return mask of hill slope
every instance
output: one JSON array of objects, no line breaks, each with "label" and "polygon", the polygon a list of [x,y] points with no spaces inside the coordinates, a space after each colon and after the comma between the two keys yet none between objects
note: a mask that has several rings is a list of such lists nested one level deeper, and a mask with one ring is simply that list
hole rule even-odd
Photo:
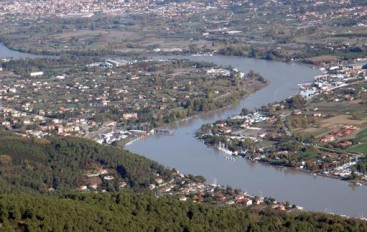
[{"label": "hill slope", "polygon": [[102,168],[109,171],[115,179],[107,182],[101,178],[97,182],[107,188],[111,191],[118,190],[118,183],[125,182],[130,186],[137,189],[144,189],[150,185],[153,181],[153,177],[158,173],[164,176],[170,176],[169,171],[157,163],[132,153],[113,147],[100,145],[96,143],[82,138],[64,137],[51,137],[40,139],[34,139],[21,137],[7,132],[0,132],[0,193],[30,191],[44,193],[51,187],[59,191],[75,189],[82,185],[86,185],[90,181],[85,174]]}]

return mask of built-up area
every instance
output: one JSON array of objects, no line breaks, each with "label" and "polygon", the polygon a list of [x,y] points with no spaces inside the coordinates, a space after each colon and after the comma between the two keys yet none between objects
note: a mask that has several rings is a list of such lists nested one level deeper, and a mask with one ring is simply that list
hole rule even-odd
[{"label": "built-up area", "polygon": [[84,64],[60,65],[59,61],[50,59],[45,61],[52,63],[42,70],[35,65],[29,70],[20,66],[26,66],[33,62],[44,62],[40,61],[9,61],[4,63],[4,70],[0,73],[2,77],[0,81],[0,98],[1,126],[6,129],[15,131],[19,133],[40,137],[50,135],[69,136],[69,135],[89,138],[101,143],[113,144],[121,141],[130,143],[136,139],[142,138],[149,133],[157,133],[169,135],[174,131],[164,129],[164,123],[184,119],[199,113],[223,107],[233,103],[246,94],[265,85],[254,76],[248,77],[234,68],[219,67],[206,63],[170,60],[154,61],[150,60],[132,61],[117,59]]},{"label": "built-up area", "polygon": [[[72,0],[65,0],[57,1],[53,0],[47,1],[31,1],[25,0],[11,1],[5,0],[0,3],[0,14],[3,19],[18,18],[27,19],[42,18],[58,16],[63,17],[91,17],[96,14],[121,15],[130,13],[139,14],[153,13],[165,17],[173,17],[188,14],[198,13],[212,8],[221,7],[226,8],[236,6],[243,6],[247,7],[255,12],[260,8],[284,6],[284,1],[264,1],[260,2],[252,0],[233,1],[227,0],[223,0],[211,2],[197,1],[154,1],[150,0],[128,1],[115,0],[111,1],[93,0],[80,1]],[[327,1],[319,1],[313,0],[308,2],[300,1],[295,1],[286,8],[287,13],[287,17],[296,17],[302,20],[330,18],[340,18],[348,16],[361,17],[366,16],[366,7],[360,6],[352,1],[343,1],[337,2],[329,0]],[[325,6],[331,7],[327,11]]]}]

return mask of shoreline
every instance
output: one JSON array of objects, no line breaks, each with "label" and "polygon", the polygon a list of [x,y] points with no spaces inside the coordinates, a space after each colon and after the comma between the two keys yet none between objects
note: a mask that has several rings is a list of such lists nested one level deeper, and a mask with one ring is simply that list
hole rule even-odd
[{"label": "shoreline", "polygon": [[[299,172],[305,173],[313,176],[317,176],[334,179],[347,182],[354,185],[356,186],[354,187],[358,187],[362,185],[367,187],[367,181],[359,180],[352,180],[344,179],[341,177],[334,175],[328,175],[321,172],[314,172],[309,170],[301,169],[294,167],[272,164],[271,163],[261,159],[252,159],[249,157],[245,155],[241,155],[239,154],[235,155],[231,150],[232,154],[227,154],[229,153],[224,152],[225,156],[236,158],[242,158],[249,162],[258,163],[274,168],[289,169],[294,171]],[[205,145],[210,148],[216,149],[223,152],[223,151],[216,146],[211,144],[207,144],[204,139],[201,139],[196,136],[195,138],[199,141]]]},{"label": "shoreline", "polygon": [[309,170],[301,169],[295,167],[291,167],[287,166],[279,165],[272,164],[268,162],[261,159],[257,160],[251,159],[245,156],[240,156],[243,158],[249,161],[254,162],[259,162],[259,163],[273,167],[276,167],[290,169],[294,171],[305,173],[310,175],[317,176],[334,179],[347,182],[351,184],[353,184],[357,187],[359,186],[357,183],[367,186],[367,182],[359,180],[359,181],[344,179],[341,177],[334,175],[328,175],[321,172],[313,172]]}]

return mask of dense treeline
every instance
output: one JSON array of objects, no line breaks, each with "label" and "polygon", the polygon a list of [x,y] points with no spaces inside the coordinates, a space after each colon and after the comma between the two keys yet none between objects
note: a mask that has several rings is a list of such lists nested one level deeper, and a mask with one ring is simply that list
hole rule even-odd
[{"label": "dense treeline", "polygon": [[56,75],[69,74],[86,69],[85,65],[101,60],[96,56],[88,56],[66,55],[58,57],[44,57],[36,59],[26,59],[12,60],[8,62],[2,64],[3,68],[10,71],[22,76],[29,76],[31,72],[38,71],[44,71],[45,75],[52,77]]},{"label": "dense treeline", "polygon": [[118,190],[117,181],[126,181],[128,185],[137,189],[141,188],[145,189],[149,184],[154,182],[154,173],[158,173],[164,176],[168,176],[170,172],[156,162],[147,159],[132,153],[114,147],[101,145],[85,139],[70,137],[51,137],[40,139],[20,137],[10,133],[4,132],[0,132],[0,193],[9,192],[33,191],[38,192],[46,192],[50,187],[60,191],[65,190],[74,189],[85,183],[86,175],[86,171],[101,167],[113,170],[117,174],[116,183],[109,183],[109,191]]},{"label": "dense treeline", "polygon": [[260,231],[264,232],[271,231],[367,231],[367,226],[365,222],[331,215],[311,213],[294,213],[289,214],[271,211],[257,211],[196,204],[189,202],[181,202],[173,198],[166,197],[162,198],[156,198],[152,196],[143,194],[138,195],[126,192],[111,194],[90,194],[70,195],[59,198],[48,196],[42,196],[38,197],[23,195],[12,196],[3,194],[0,198],[0,226],[9,232],[13,229],[17,231]]}]

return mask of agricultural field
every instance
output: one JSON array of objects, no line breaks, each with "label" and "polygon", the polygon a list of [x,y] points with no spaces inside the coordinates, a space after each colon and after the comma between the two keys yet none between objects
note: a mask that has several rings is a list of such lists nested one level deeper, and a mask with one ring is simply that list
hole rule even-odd
[{"label": "agricultural field", "polygon": [[293,128],[294,132],[300,133],[306,136],[312,136],[319,138],[333,131],[339,130],[341,128],[347,126],[352,126],[356,127],[353,133],[343,138],[344,139],[351,139],[360,134],[367,127],[367,111],[365,106],[367,99],[367,95],[365,91],[366,83],[361,83],[345,89],[343,88],[333,92],[324,94],[311,102],[307,107],[304,113],[304,117],[310,117],[316,119],[317,123],[301,128]]}]

